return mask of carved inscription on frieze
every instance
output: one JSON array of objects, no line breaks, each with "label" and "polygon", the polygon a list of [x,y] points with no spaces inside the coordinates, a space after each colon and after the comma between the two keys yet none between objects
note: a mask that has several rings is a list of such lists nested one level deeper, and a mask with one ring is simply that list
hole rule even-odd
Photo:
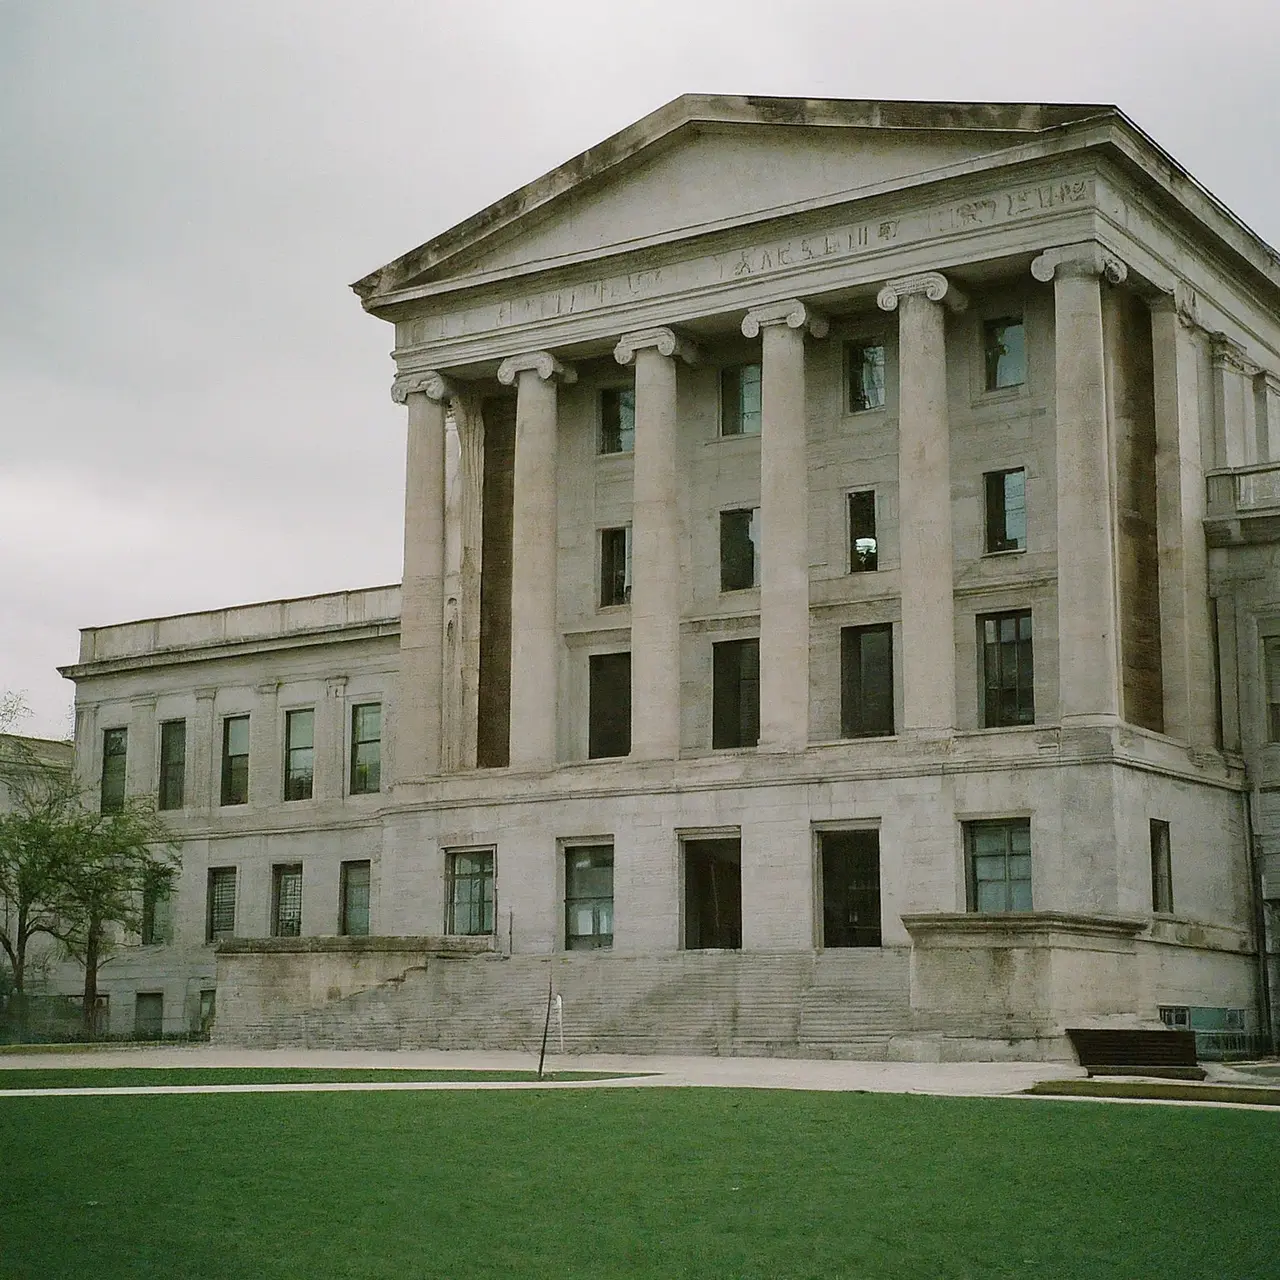
[{"label": "carved inscription on frieze", "polygon": [[810,265],[876,254],[886,248],[1008,222],[1065,206],[1092,203],[1096,191],[1092,177],[1075,177],[918,210],[894,218],[840,225],[826,231],[628,273],[403,324],[397,340],[400,349],[591,312],[652,297],[803,268]]}]

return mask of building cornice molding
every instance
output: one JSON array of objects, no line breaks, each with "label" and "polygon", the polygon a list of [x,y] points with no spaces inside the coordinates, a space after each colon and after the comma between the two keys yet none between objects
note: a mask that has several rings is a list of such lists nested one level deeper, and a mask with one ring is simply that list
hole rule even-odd
[{"label": "building cornice molding", "polygon": [[784,325],[789,328],[799,330],[817,339],[825,337],[829,331],[829,323],[825,315],[810,304],[795,298],[755,306],[748,310],[741,324],[741,331],[746,338],[754,338],[758,336],[762,328],[774,325]]},{"label": "building cornice molding", "polygon": [[667,358],[679,358],[689,365],[697,364],[701,358],[701,353],[697,345],[668,327],[656,327],[627,333],[620,338],[614,350],[614,357],[618,364],[625,365],[632,363],[638,351],[652,347]]},{"label": "building cornice molding", "polygon": [[925,272],[888,280],[877,294],[877,304],[881,310],[888,312],[896,310],[902,297],[922,295],[931,302],[944,304],[953,312],[957,313],[965,310],[968,304],[967,296],[940,272]]},{"label": "building cornice molding", "polygon": [[1107,250],[1096,241],[1085,241],[1069,245],[1052,247],[1043,251],[1031,262],[1031,274],[1038,282],[1047,283],[1057,278],[1074,277],[1104,278],[1113,285],[1123,284],[1128,277],[1128,267],[1119,257]]},{"label": "building cornice molding", "polygon": [[535,372],[541,381],[557,380],[566,384],[577,382],[577,372],[573,366],[563,363],[547,350],[522,353],[508,357],[499,364],[496,377],[502,385],[509,386],[514,384],[519,373],[528,371]]}]

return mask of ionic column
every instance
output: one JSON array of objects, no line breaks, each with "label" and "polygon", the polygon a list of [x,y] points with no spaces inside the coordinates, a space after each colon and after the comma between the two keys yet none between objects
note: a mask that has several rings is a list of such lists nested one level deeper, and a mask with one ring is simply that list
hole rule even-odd
[{"label": "ionic column", "polygon": [[761,507],[760,748],[775,751],[802,751],[807,747],[809,723],[809,578],[804,343],[806,331],[819,339],[827,334],[827,320],[795,299],[749,310],[742,323],[742,333],[750,338],[762,335]]},{"label": "ionic column", "polygon": [[1064,723],[1076,717],[1118,717],[1120,709],[1116,574],[1110,471],[1101,288],[1102,277],[1117,285],[1128,277],[1125,265],[1092,241],[1048,250],[1032,261],[1031,274],[1041,282],[1053,281],[1055,294],[1056,448],[1060,713]]},{"label": "ionic column", "polygon": [[1216,734],[1213,647],[1208,604],[1207,550],[1203,529],[1206,501],[1200,425],[1199,365],[1193,295],[1179,287],[1175,296],[1164,295],[1151,305],[1156,439],[1156,481],[1162,670],[1165,732],[1198,748],[1212,749]]},{"label": "ionic column", "polygon": [[556,759],[558,635],[557,618],[557,489],[556,476],[557,382],[576,382],[576,372],[547,352],[534,352],[508,358],[499,365],[498,378],[503,385],[517,385],[517,405],[514,483],[511,625],[510,767],[530,769],[550,768]]},{"label": "ionic column", "polygon": [[666,327],[623,335],[614,351],[619,364],[635,363],[635,426],[632,529],[633,555],[631,607],[632,757],[639,759],[677,759],[680,746],[680,606],[679,519],[677,481],[677,356],[690,364],[698,358],[695,347]]},{"label": "ionic column", "polygon": [[404,554],[399,668],[396,685],[396,702],[391,718],[394,734],[391,756],[392,785],[437,776],[441,767],[445,540],[446,403],[454,388],[438,372],[430,372],[397,380],[392,389],[393,400],[408,405]]},{"label": "ionic column", "polygon": [[938,734],[950,731],[956,720],[952,521],[945,309],[963,311],[968,301],[942,274],[929,272],[888,281],[877,296],[880,309],[899,312],[899,525],[902,651],[903,731]]}]

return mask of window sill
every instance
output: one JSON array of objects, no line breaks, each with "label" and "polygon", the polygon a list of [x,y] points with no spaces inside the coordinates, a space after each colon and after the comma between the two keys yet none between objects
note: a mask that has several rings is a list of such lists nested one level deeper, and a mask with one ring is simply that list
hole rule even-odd
[{"label": "window sill", "polygon": [[1003,403],[1025,398],[1029,395],[1028,384],[1025,382],[1012,386],[980,391],[974,396],[973,405],[978,406]]},{"label": "window sill", "polygon": [[595,456],[598,462],[606,463],[618,460],[634,460],[634,449],[630,450],[624,450],[605,452],[597,451]]},{"label": "window sill", "polygon": [[981,559],[991,559],[1012,556],[1023,555],[1027,553],[1027,547],[1023,546],[1019,547],[990,551],[992,550],[984,551],[981,555]]},{"label": "window sill", "polygon": [[864,408],[853,408],[846,405],[843,410],[842,416],[846,418],[863,417],[874,414],[885,414],[887,410],[887,405],[871,406]]},{"label": "window sill", "polygon": [[713,447],[724,444],[736,442],[740,443],[746,441],[759,443],[761,439],[761,433],[741,433],[726,435],[718,432],[714,437],[704,442],[707,447]]}]

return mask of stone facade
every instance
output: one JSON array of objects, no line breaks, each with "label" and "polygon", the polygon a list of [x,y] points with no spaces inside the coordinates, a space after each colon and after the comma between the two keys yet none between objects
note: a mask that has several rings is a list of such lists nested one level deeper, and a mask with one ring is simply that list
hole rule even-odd
[{"label": "stone facade", "polygon": [[[1242,738],[1241,700],[1262,714],[1257,636],[1280,630],[1275,559],[1251,545],[1247,603],[1212,609],[1205,522],[1222,467],[1236,485],[1262,485],[1280,448],[1280,261],[1113,108],[862,103],[685,97],[356,284],[366,310],[396,326],[394,397],[408,414],[404,586],[86,631],[77,666],[78,761],[97,777],[104,729],[128,726],[130,789],[156,792],[162,721],[184,720],[189,787],[174,815],[185,848],[171,942],[139,947],[106,974],[126,1018],[129,992],[164,990],[166,1024],[186,1025],[216,987],[219,1037],[263,1043],[524,1044],[551,983],[562,994],[567,1042],[579,1045],[937,1057],[1062,1055],[1067,1025],[1180,1021],[1256,1033],[1266,1004],[1255,942],[1262,907],[1249,826],[1272,821],[1258,721]],[[288,711],[314,711],[311,798],[289,796]],[[380,788],[357,788],[361,707],[380,706]],[[220,804],[234,751],[228,722],[249,715],[245,803]],[[234,882],[234,941],[213,950],[216,868]]]}]

